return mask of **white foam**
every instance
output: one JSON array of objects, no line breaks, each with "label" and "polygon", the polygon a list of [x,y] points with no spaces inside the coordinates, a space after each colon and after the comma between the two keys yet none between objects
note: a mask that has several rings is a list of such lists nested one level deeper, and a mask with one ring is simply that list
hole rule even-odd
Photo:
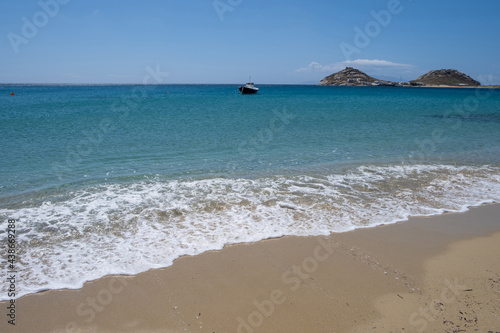
[{"label": "white foam", "polygon": [[[439,165],[392,166],[365,166],[353,169],[348,174],[323,176],[313,175],[271,177],[256,179],[224,179],[147,181],[130,184],[111,184],[84,188],[67,194],[64,201],[45,201],[41,204],[17,209],[1,209],[1,219],[17,218],[19,253],[19,296],[45,289],[78,288],[85,282],[110,274],[135,274],[153,268],[170,266],[178,256],[199,254],[205,251],[219,249],[229,243],[252,242],[267,238],[288,235],[319,235],[402,221],[411,216],[440,214],[444,211],[460,211],[487,202],[500,202],[500,169],[495,167],[462,167]],[[0,300],[8,299],[5,284],[1,284]],[[5,230],[0,230],[0,237],[5,239]],[[0,268],[5,270],[4,260]]]}]

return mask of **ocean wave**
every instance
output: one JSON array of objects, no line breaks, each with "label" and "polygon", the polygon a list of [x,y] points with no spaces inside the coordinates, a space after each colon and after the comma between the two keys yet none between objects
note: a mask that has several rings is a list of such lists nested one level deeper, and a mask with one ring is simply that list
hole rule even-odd
[{"label": "ocean wave", "polygon": [[[320,235],[403,221],[410,216],[426,216],[440,214],[445,211],[462,212],[469,207],[491,202],[500,202],[500,168],[493,166],[411,165],[393,165],[385,166],[369,165],[354,168],[343,174],[320,175],[312,173],[294,176],[280,176],[251,179],[151,180],[134,182],[95,185],[69,191],[62,196],[41,198],[36,204],[30,203],[21,208],[0,209],[0,215],[3,221],[14,218],[17,222],[19,296],[47,289],[68,288],[79,288],[86,282],[110,274],[135,274],[149,269],[170,266],[176,258],[185,255],[194,255],[210,250],[217,250],[230,243],[254,242],[259,240],[286,235]],[[7,290],[1,285],[0,300],[7,300]],[[0,239],[6,240],[6,228],[0,231]],[[6,270],[6,263],[2,261],[1,269]]]}]

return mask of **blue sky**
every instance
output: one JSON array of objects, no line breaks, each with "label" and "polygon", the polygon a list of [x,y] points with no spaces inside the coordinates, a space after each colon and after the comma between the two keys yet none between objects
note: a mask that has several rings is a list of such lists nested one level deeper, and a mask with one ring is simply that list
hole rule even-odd
[{"label": "blue sky", "polygon": [[148,74],[147,68],[164,72],[161,83],[242,83],[251,75],[255,83],[281,83],[292,84],[317,83],[325,76],[349,66],[358,68],[375,77],[411,80],[432,69],[455,68],[486,84],[500,84],[500,0],[473,1],[399,0],[300,1],[294,0],[149,0],[142,1],[116,0],[1,0],[0,8],[0,83],[142,83]]}]

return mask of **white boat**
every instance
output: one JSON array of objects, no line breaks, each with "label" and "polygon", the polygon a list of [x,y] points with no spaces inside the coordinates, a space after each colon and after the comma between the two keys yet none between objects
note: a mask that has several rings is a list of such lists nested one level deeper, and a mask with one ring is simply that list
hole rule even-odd
[{"label": "white boat", "polygon": [[[239,87],[238,90],[239,90],[241,94],[253,94],[258,92],[259,88],[255,87],[254,83],[252,82],[247,82],[246,85]],[[250,80],[248,81],[251,81],[251,77]]]}]

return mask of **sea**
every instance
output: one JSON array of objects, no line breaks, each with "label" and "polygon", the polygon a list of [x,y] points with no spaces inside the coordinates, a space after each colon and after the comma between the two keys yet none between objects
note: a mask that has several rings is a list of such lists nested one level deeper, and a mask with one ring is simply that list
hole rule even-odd
[{"label": "sea", "polygon": [[[86,282],[111,274],[136,274],[150,269],[170,266],[177,257],[221,249],[228,244],[251,242],[288,235],[321,235],[405,221],[411,216],[428,216],[451,212],[463,212],[472,206],[500,202],[500,90],[393,87],[337,87],[286,85],[260,85],[256,95],[239,95],[236,85],[0,85],[0,270],[3,277],[13,267],[16,272],[16,297],[48,289],[79,288]],[[8,261],[9,222],[15,221],[15,261]],[[8,283],[0,283],[0,300],[8,300]]]}]

